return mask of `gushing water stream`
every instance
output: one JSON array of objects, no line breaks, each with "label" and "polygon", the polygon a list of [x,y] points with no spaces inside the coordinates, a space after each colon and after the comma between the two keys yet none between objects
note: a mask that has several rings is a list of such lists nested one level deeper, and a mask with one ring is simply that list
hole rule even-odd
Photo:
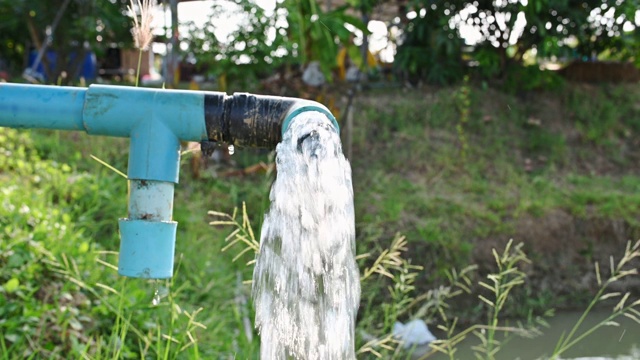
[{"label": "gushing water stream", "polygon": [[354,327],[360,295],[359,273],[355,258],[355,231],[351,169],[342,152],[340,139],[330,121],[320,112],[307,111],[297,116],[288,128],[276,150],[277,175],[270,192],[271,205],[263,223],[259,251],[253,276],[253,294],[256,311],[256,324],[261,336],[261,359],[355,359],[354,342]]}]

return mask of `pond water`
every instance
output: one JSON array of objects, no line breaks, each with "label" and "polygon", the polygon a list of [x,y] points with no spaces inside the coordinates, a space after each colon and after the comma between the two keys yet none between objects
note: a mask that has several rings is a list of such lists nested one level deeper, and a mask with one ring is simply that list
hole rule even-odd
[{"label": "pond water", "polygon": [[[617,319],[620,327],[607,326],[596,331],[563,355],[562,359],[617,360],[640,360],[640,325],[629,318],[623,317]],[[562,312],[547,321],[551,327],[542,329],[543,335],[530,339],[514,337],[507,341],[496,357],[497,360],[524,360],[547,359],[552,352],[563,332],[569,332],[581,315],[581,312]],[[460,345],[455,358],[462,359],[476,359],[471,347],[479,343],[473,335]],[[593,312],[585,321],[580,329],[588,329],[593,327],[600,321],[606,318],[611,313],[607,308]],[[432,358],[439,359],[445,359],[446,357],[439,355]],[[578,333],[583,333],[579,328]]]}]

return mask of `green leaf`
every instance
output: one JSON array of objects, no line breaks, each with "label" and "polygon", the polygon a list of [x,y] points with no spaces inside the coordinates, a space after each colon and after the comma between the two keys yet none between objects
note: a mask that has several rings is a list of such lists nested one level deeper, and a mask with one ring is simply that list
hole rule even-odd
[{"label": "green leaf", "polygon": [[485,297],[481,295],[479,295],[478,298],[482,301],[486,303],[491,307],[495,307],[495,304],[491,301]]},{"label": "green leaf", "polygon": [[3,287],[9,293],[15,292],[19,288],[20,284],[20,281],[16,278],[12,278],[6,282]]},{"label": "green leaf", "polygon": [[15,254],[11,256],[10,256],[7,263],[7,267],[11,268],[15,268],[20,266],[24,264],[26,259],[21,255],[19,254]]}]

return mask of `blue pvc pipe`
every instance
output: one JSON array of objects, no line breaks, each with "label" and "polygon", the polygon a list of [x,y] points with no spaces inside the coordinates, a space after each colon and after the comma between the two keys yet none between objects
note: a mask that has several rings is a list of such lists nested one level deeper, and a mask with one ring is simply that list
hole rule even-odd
[{"label": "blue pvc pipe", "polygon": [[0,83],[0,126],[16,128],[33,128],[63,130],[83,130],[92,135],[100,135],[124,137],[130,137],[132,129],[139,123],[151,119],[163,122],[178,139],[186,141],[199,141],[208,139],[204,119],[204,92],[125,87],[121,86],[92,85],[88,88]]},{"label": "blue pvc pipe", "polygon": [[88,89],[82,115],[85,128],[88,134],[131,137],[131,146],[129,157],[128,178],[133,179],[142,179],[177,183],[179,178],[179,161],[180,141],[201,141],[207,139],[204,114],[204,92],[93,85]]},{"label": "blue pvc pipe", "polygon": [[172,277],[177,222],[172,221],[172,217],[174,190],[174,182],[168,182],[145,180],[130,180],[129,193],[128,218],[119,220],[119,224],[121,239],[118,266],[118,273],[127,277],[158,278],[168,278]]},{"label": "blue pvc pipe", "polygon": [[118,269],[121,275],[132,277],[157,278],[169,278],[172,274],[177,222],[172,221],[173,189],[179,177],[180,140],[199,141],[208,139],[205,123],[204,92],[198,92],[97,85],[82,88],[13,84],[0,84],[0,126],[18,128],[34,128],[64,130],[83,130],[92,135],[127,137],[131,139],[129,157],[128,176],[131,186],[128,217],[119,221],[121,242]]},{"label": "blue pvc pipe", "polygon": [[94,135],[103,135],[129,137],[133,128],[141,122],[150,120],[164,123],[178,139],[186,141],[199,141],[207,139],[207,135],[204,117],[204,93],[197,91],[170,90],[100,85],[91,85],[88,90],[82,114],[84,123],[87,133]]},{"label": "blue pvc pipe", "polygon": [[16,128],[34,128],[64,130],[84,130],[82,118],[85,96],[87,89],[83,88],[12,84],[0,84],[0,126]]},{"label": "blue pvc pipe", "polygon": [[139,278],[157,279],[172,278],[173,268],[177,222],[169,222],[123,219],[120,219],[119,224],[121,239],[118,267],[118,271],[120,275]]},{"label": "blue pvc pipe", "polygon": [[[251,139],[245,142],[250,145],[265,144],[264,137],[272,136],[274,129],[285,131],[301,112],[314,111],[322,113],[332,122],[335,129],[339,133],[338,124],[327,108],[318,103],[293,99],[241,94],[228,97],[224,94],[187,91],[96,85],[84,88],[13,84],[0,84],[0,127],[53,129],[58,130],[82,130],[92,135],[131,137],[128,172],[131,188],[128,218],[119,220],[121,240],[119,264],[119,274],[132,277],[167,278],[172,276],[173,261],[177,223],[172,220],[173,196],[174,184],[178,182],[179,174],[180,141],[203,141],[214,133],[213,140],[220,141],[233,140],[236,133]],[[211,126],[211,134],[206,133],[209,122]]]}]

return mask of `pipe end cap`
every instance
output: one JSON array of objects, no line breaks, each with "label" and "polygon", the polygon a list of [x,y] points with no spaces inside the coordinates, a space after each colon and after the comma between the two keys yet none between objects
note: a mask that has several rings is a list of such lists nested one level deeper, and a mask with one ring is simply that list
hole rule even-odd
[{"label": "pipe end cap", "polygon": [[135,278],[156,279],[165,279],[173,277],[173,270],[177,222],[167,222],[125,219],[120,219],[119,223],[121,240],[118,267],[119,275]]}]

